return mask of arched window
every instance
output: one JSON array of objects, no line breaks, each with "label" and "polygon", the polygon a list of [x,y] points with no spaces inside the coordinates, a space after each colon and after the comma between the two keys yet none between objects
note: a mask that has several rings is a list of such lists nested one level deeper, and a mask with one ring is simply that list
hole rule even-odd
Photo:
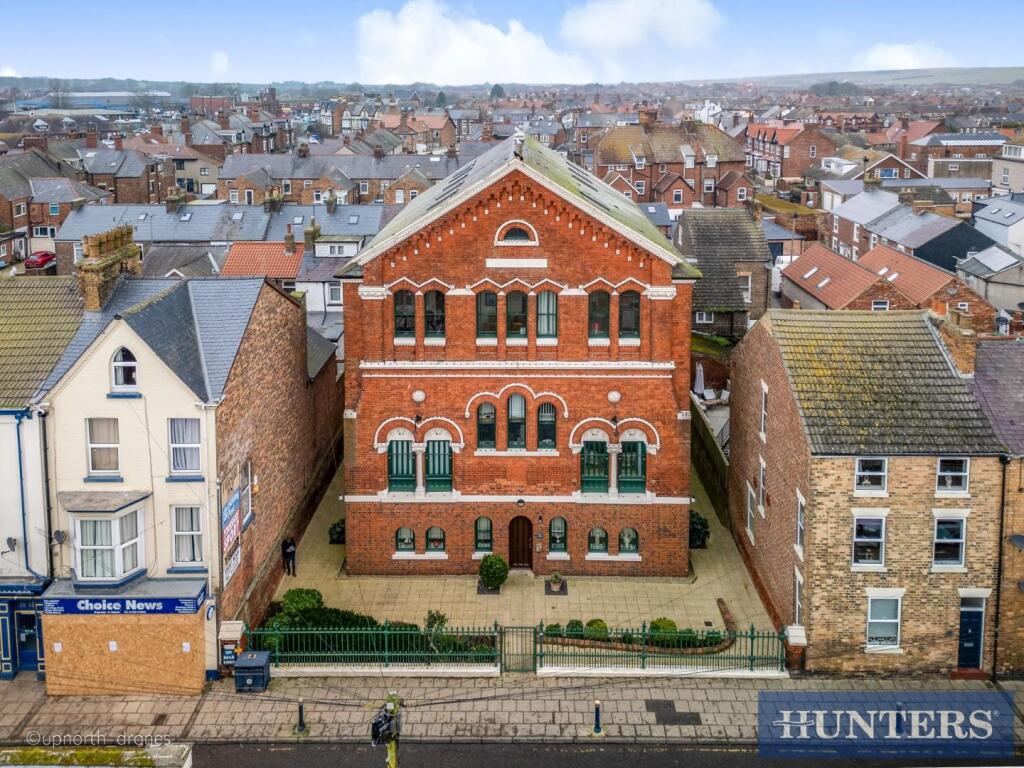
[{"label": "arched window", "polygon": [[619,541],[619,553],[637,553],[639,545],[637,530],[630,528],[625,528],[620,532]]},{"label": "arched window", "polygon": [[583,493],[608,493],[608,469],[609,463],[607,442],[600,440],[584,440],[581,453],[581,484]]},{"label": "arched window", "polygon": [[434,290],[425,293],[425,336],[443,338],[445,334],[445,296],[441,291]]},{"label": "arched window", "polygon": [[475,523],[475,543],[474,550],[480,552],[488,552],[492,551],[493,545],[493,540],[492,523],[489,517],[478,517]]},{"label": "arched window", "polygon": [[504,242],[530,242],[532,239],[529,233],[524,228],[516,226],[508,228],[502,235],[501,240]]},{"label": "arched window", "polygon": [[482,403],[477,410],[477,449],[483,448],[492,449],[496,448],[496,410],[494,405],[490,403]]},{"label": "arched window", "polygon": [[449,439],[427,439],[425,449],[425,490],[429,493],[445,493],[452,491],[452,458],[451,443]]},{"label": "arched window", "polygon": [[415,301],[414,294],[407,290],[401,290],[394,293],[394,309],[395,337],[415,337]]},{"label": "arched window", "polygon": [[537,421],[538,449],[554,449],[556,446],[556,409],[554,405],[550,403],[542,403],[539,407],[537,413]]},{"label": "arched window", "polygon": [[506,338],[527,338],[527,297],[525,293],[518,291],[509,292],[506,298],[507,311]]},{"label": "arched window", "polygon": [[539,338],[556,338],[558,333],[557,302],[557,294],[553,291],[544,291],[538,294],[537,303],[537,334]]},{"label": "arched window", "polygon": [[567,548],[567,524],[564,518],[560,517],[551,518],[549,525],[549,551],[554,552],[565,552]]},{"label": "arched window", "polygon": [[646,489],[646,445],[643,441],[623,439],[621,443],[622,449],[617,462],[617,482],[619,493],[644,493]]},{"label": "arched window", "polygon": [[396,531],[395,540],[396,551],[415,551],[415,535],[413,529],[408,527],[401,527]]},{"label": "arched window", "polygon": [[608,543],[607,534],[604,528],[596,527],[590,530],[588,538],[588,551],[593,552],[601,552],[606,553],[608,550]]},{"label": "arched window", "polygon": [[621,294],[619,300],[619,338],[638,338],[640,333],[640,294],[635,291],[626,291]]},{"label": "arched window", "polygon": [[415,490],[416,480],[415,460],[412,449],[412,440],[393,439],[388,442],[387,450],[388,470],[388,490],[392,492],[406,492]]},{"label": "arched window", "polygon": [[124,346],[115,351],[112,362],[112,387],[117,390],[127,390],[137,388],[137,363],[134,354]]},{"label": "arched window", "polygon": [[508,428],[507,445],[508,449],[526,447],[525,411],[525,400],[523,396],[518,394],[512,394],[508,400]]},{"label": "arched window", "polygon": [[607,292],[598,290],[589,294],[588,301],[588,320],[589,338],[608,338],[609,332],[610,297]]},{"label": "arched window", "polygon": [[445,549],[445,535],[442,528],[434,526],[429,528],[426,535],[426,552],[443,552]]},{"label": "arched window", "polygon": [[497,337],[497,295],[491,291],[485,291],[477,294],[476,301],[476,307],[477,337]]}]

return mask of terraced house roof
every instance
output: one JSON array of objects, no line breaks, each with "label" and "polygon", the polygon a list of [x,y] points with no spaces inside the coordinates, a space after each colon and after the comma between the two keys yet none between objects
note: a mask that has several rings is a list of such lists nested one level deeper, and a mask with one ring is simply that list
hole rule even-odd
[{"label": "terraced house roof", "polygon": [[770,310],[765,321],[776,341],[809,438],[813,455],[994,455],[1003,449],[968,382],[955,372],[923,311],[863,312],[837,312],[798,310]]},{"label": "terraced house roof", "polygon": [[78,329],[83,317],[83,304],[73,277],[19,277],[15,278],[0,278],[0,407],[22,407],[28,404],[37,389],[53,368]]}]

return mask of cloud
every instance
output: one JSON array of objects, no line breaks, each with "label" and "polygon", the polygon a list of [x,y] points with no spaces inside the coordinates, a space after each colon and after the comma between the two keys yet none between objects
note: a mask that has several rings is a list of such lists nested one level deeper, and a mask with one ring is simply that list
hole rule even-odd
[{"label": "cloud", "polygon": [[18,77],[18,74],[15,69],[9,66],[0,66],[0,77]]},{"label": "cloud", "polygon": [[853,63],[853,70],[898,70],[956,66],[958,62],[953,55],[931,42],[920,41],[912,43],[879,43],[856,56]]},{"label": "cloud", "polygon": [[209,67],[211,74],[217,76],[227,74],[230,64],[229,55],[220,49],[211,53],[209,59]]},{"label": "cloud", "polygon": [[561,23],[561,36],[574,46],[600,54],[625,51],[655,44],[676,50],[690,49],[706,44],[725,20],[709,0],[587,0],[566,10]]},{"label": "cloud", "polygon": [[356,22],[356,62],[359,80],[371,83],[404,83],[420,81],[454,85],[486,82],[581,83],[593,80],[593,70],[580,55],[553,50],[542,36],[528,30],[518,20],[508,19],[505,28],[481,21],[435,0],[409,0],[396,12],[380,9],[362,15]]}]

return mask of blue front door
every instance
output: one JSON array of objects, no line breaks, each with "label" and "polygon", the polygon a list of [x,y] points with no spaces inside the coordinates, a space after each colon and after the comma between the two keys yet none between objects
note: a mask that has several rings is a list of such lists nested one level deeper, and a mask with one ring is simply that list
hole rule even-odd
[{"label": "blue front door", "polygon": [[962,609],[960,615],[960,625],[958,659],[958,667],[962,669],[980,669],[981,663],[984,612],[980,610]]},{"label": "blue front door", "polygon": [[18,652],[17,661],[18,670],[36,670],[38,663],[37,628],[37,618],[35,612],[29,611],[15,611],[15,617],[16,643]]}]

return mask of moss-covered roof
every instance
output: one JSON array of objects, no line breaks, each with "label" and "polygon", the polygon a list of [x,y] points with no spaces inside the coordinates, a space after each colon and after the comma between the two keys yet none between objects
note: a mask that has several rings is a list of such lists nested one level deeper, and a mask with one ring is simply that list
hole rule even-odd
[{"label": "moss-covered roof", "polygon": [[922,311],[871,312],[847,311],[770,310],[767,324],[777,343],[811,443],[811,452],[818,455],[989,455],[999,453],[1003,448],[966,380],[955,373],[925,315]]},{"label": "moss-covered roof", "polygon": [[73,278],[69,277],[21,277],[0,279],[0,407],[24,407],[53,368],[78,329],[83,315],[83,303]]}]

